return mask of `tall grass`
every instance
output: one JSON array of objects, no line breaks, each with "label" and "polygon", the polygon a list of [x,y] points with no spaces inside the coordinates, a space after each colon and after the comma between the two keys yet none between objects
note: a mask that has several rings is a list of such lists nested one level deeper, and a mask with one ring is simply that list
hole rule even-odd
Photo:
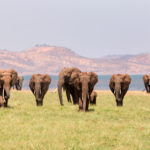
[{"label": "tall grass", "polygon": [[45,97],[43,107],[37,107],[35,101],[34,97],[30,91],[12,91],[10,100],[9,101],[9,108],[3,109],[5,108],[0,108],[0,150],[150,150],[150,95],[143,92],[130,92],[125,96],[124,103],[124,107],[116,107],[115,101],[113,96],[110,92],[104,91],[98,93],[97,106],[90,106],[90,111],[86,113],[78,112],[78,105],[75,106],[67,102],[65,95],[64,98],[64,107],[60,106],[57,93],[48,92]]}]

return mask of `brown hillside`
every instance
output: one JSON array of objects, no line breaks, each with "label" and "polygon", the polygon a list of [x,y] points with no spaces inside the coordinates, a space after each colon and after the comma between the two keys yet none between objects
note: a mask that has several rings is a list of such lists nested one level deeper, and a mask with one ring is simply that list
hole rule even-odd
[{"label": "brown hillside", "polygon": [[0,50],[0,68],[3,69],[7,69],[12,68],[16,69],[19,73],[27,74],[40,73],[46,73],[53,74],[57,75],[61,68],[64,67],[68,67],[75,66],[80,68],[81,70],[86,71],[93,71],[98,73],[99,74],[105,74],[120,73],[139,74],[150,73],[150,54],[144,54],[133,56],[128,55],[123,56],[103,57],[105,58],[95,59],[91,59],[80,56],[72,51],[66,48],[61,47],[49,46],[38,46],[22,52],[12,52],[4,50]]}]

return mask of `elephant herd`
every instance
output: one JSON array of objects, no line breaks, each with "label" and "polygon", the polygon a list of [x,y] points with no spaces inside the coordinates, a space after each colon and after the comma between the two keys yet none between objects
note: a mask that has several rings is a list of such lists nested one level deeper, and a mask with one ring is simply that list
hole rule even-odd
[{"label": "elephant herd", "polygon": [[[78,104],[79,108],[79,111],[88,111],[89,105],[89,104],[94,105],[96,105],[96,100],[97,94],[95,90],[94,92],[94,87],[98,81],[98,76],[96,73],[92,72],[83,72],[79,69],[75,67],[72,67],[68,68],[63,68],[60,72],[58,76],[58,84],[57,82],[59,101],[60,99],[60,103],[63,107],[63,101],[62,90],[65,90],[68,102],[73,102],[73,104]],[[10,96],[10,91],[12,87],[14,87],[18,90],[21,90],[24,78],[22,76],[18,76],[18,73],[13,69],[9,69],[11,70],[0,70],[0,106],[3,107],[7,107],[8,105],[8,100]],[[131,82],[131,77],[127,74],[113,74],[110,79],[109,84],[110,89],[113,94],[114,94],[116,101],[116,105],[119,106],[123,106],[123,99],[129,88],[129,86]],[[30,89],[32,92],[34,94],[37,106],[42,106],[44,97],[49,88],[49,86],[51,82],[51,77],[47,74],[33,74],[30,79],[29,84]],[[147,93],[150,93],[150,75],[144,75],[143,78],[144,83]]]}]

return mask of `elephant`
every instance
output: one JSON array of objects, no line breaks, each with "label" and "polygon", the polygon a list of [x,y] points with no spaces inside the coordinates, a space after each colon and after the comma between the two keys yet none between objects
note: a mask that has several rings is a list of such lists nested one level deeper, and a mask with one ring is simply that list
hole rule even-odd
[{"label": "elephant", "polygon": [[38,106],[42,106],[43,104],[43,99],[45,95],[48,90],[49,86],[51,82],[51,77],[47,74],[33,74],[29,82],[29,86],[31,90],[35,97],[36,101],[36,105]]},{"label": "elephant", "polygon": [[21,90],[22,88],[23,83],[24,79],[24,77],[22,76],[18,76],[17,81],[15,85],[15,86],[17,90]]},{"label": "elephant", "polygon": [[96,91],[92,91],[91,95],[90,96],[90,104],[95,105],[96,105],[97,92]]},{"label": "elephant", "polygon": [[79,103],[79,111],[88,111],[89,102],[90,98],[90,96],[93,90],[95,85],[98,81],[98,75],[96,73],[92,72],[83,72],[79,73],[73,72],[70,79],[70,84],[74,86],[77,92],[74,94],[77,96]]},{"label": "elephant", "polygon": [[114,95],[116,99],[116,105],[119,106],[123,106],[123,99],[128,90],[129,86],[131,82],[131,79],[129,75],[127,74],[113,74],[110,80],[109,85],[110,89]]},{"label": "elephant", "polygon": [[18,76],[18,73],[13,69],[11,69],[7,71],[5,70],[0,70],[0,92],[1,106],[7,107],[8,105],[8,100],[10,96],[10,92],[11,88],[12,87],[16,84]]},{"label": "elephant", "polygon": [[63,106],[63,100],[62,93],[62,89],[66,90],[66,94],[68,102],[71,102],[71,98],[70,95],[72,95],[73,101],[74,104],[78,103],[76,100],[75,93],[74,95],[75,91],[74,85],[72,85],[69,83],[70,81],[71,74],[74,72],[79,73],[81,72],[80,69],[79,69],[75,67],[71,67],[69,68],[62,68],[62,69],[59,73],[58,77],[58,81],[57,85],[58,89],[58,93],[61,106]]},{"label": "elephant", "polygon": [[145,87],[147,93],[150,93],[150,74],[145,74],[143,77],[143,79]]}]

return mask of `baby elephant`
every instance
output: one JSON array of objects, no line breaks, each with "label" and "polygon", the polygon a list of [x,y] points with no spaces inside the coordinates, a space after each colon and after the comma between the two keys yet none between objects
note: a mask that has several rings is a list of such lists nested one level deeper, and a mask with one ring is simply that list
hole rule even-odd
[{"label": "baby elephant", "polygon": [[130,76],[127,74],[115,74],[113,75],[112,76],[110,80],[109,85],[109,86],[116,99],[116,102],[117,106],[122,106],[123,104],[123,99],[128,90],[131,80]]},{"label": "baby elephant", "polygon": [[93,91],[90,96],[90,104],[95,105],[96,105],[96,101],[97,95],[96,91]]},{"label": "baby elephant", "polygon": [[32,92],[35,96],[37,106],[42,106],[43,104],[43,99],[47,91],[48,91],[49,85],[51,83],[51,79],[49,75],[47,74],[33,74],[30,80],[29,85],[30,88]]}]

